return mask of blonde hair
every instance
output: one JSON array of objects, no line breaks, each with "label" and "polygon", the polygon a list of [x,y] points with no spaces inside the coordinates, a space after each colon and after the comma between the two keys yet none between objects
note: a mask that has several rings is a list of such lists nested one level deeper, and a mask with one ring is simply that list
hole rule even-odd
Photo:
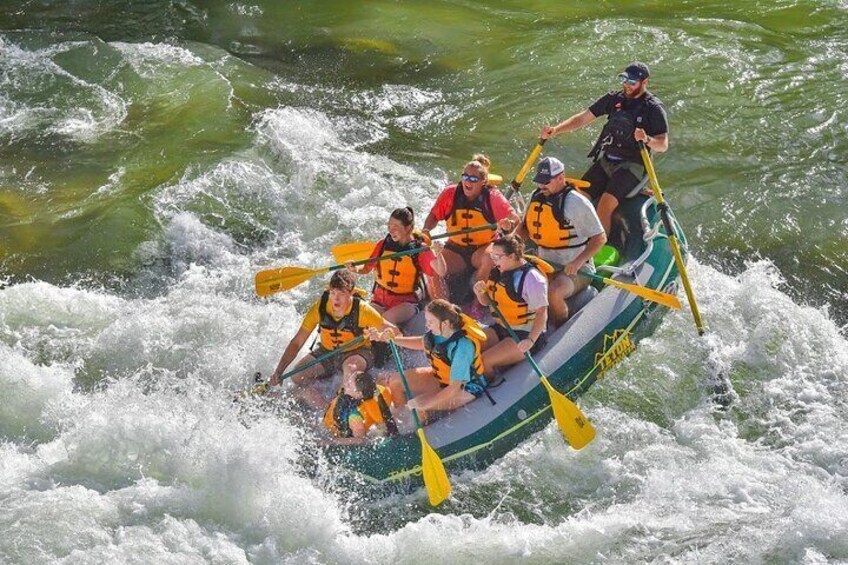
[{"label": "blonde hair", "polygon": [[477,160],[472,160],[467,163],[464,167],[465,170],[470,167],[473,168],[483,175],[484,178],[488,178],[488,167],[483,163]]},{"label": "blonde hair", "polygon": [[472,161],[475,161],[481,164],[485,169],[487,174],[491,166],[491,162],[487,155],[481,153],[477,153],[472,156]]}]

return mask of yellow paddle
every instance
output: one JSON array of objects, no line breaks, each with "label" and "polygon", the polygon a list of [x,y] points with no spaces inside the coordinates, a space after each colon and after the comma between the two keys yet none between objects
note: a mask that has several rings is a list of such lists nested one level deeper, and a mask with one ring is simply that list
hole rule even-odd
[{"label": "yellow paddle", "polygon": [[[570,400],[551,385],[529,352],[525,352],[524,355],[548,392],[553,413],[559,427],[565,438],[575,450],[579,450],[592,441],[596,434],[595,428],[575,403]],[[518,344],[520,340],[508,323],[494,302],[490,302],[489,306],[500,319],[513,340]]]},{"label": "yellow paddle", "polygon": [[511,199],[514,194],[519,193],[521,185],[526,175],[534,163],[541,153],[543,147],[547,140],[540,138],[534,147],[514,179],[511,181],[509,190],[507,191],[506,198]]},{"label": "yellow paddle", "polygon": [[[302,267],[284,267],[257,272],[255,278],[255,288],[258,296],[263,297],[282,291],[288,290],[310,279],[319,274],[346,268],[346,264],[340,264],[314,269]],[[402,256],[418,253],[428,248],[424,247],[405,251],[370,259],[352,262],[354,266],[367,263],[392,259]]]},{"label": "yellow paddle", "polygon": [[[352,261],[358,261],[369,258],[373,252],[377,242],[352,242],[350,243],[344,243],[334,246],[331,250],[335,260],[339,263],[344,263]],[[441,239],[473,232],[489,230],[497,228],[497,224],[485,224],[487,225],[478,226],[431,236],[431,240]]]},{"label": "yellow paddle", "polygon": [[[427,442],[422,425],[414,408],[412,413],[421,445],[422,459],[422,474],[429,501],[432,506],[437,506],[449,497],[451,492],[451,486],[443,464],[437,453]],[[389,340],[389,345],[402,381],[408,401],[414,398],[407,382],[403,365],[396,345],[393,340]]]},{"label": "yellow paddle", "polygon": [[677,268],[678,268],[699,335],[703,335],[705,330],[685,266],[676,235],[669,216],[669,209],[663,197],[662,191],[658,182],[651,158],[644,143],[640,141],[639,143],[642,159],[657,201],[657,207],[660,213],[664,228],[671,246]]},{"label": "yellow paddle", "polygon": [[601,281],[608,285],[623,289],[643,298],[674,309],[680,309],[681,305],[680,301],[675,295],[639,285],[626,283],[592,273],[580,271],[581,275]]}]

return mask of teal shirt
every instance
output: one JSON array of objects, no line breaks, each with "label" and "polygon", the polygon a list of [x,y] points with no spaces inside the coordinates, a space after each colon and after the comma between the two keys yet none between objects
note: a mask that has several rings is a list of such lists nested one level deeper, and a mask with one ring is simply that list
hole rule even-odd
[{"label": "teal shirt", "polygon": [[[448,346],[447,354],[452,359],[451,364],[450,377],[450,381],[467,382],[471,381],[471,367],[474,359],[475,349],[473,342],[464,336],[453,344]],[[441,345],[449,339],[434,334],[434,339],[435,343]]]}]

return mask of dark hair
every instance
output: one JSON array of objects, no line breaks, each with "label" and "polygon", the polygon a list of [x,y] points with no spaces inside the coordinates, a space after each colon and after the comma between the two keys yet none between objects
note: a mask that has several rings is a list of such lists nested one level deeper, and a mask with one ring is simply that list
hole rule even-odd
[{"label": "dark hair", "polygon": [[334,289],[350,291],[354,290],[356,281],[354,274],[346,270],[336,270],[329,281],[329,288]]},{"label": "dark hair", "polygon": [[408,206],[403,208],[398,208],[392,211],[390,218],[400,221],[406,228],[414,224],[414,210]]},{"label": "dark hair", "polygon": [[494,241],[492,245],[500,247],[507,255],[515,255],[520,258],[523,257],[525,249],[525,244],[523,240],[520,236],[513,234],[502,237]]},{"label": "dark hair", "polygon": [[365,372],[360,372],[355,377],[355,388],[362,394],[363,398],[372,398],[375,394],[377,389],[375,379],[369,374]]},{"label": "dark hair", "polygon": [[433,299],[426,307],[426,311],[433,315],[442,322],[447,321],[453,328],[458,329],[462,327],[462,312],[460,307],[444,299]]}]

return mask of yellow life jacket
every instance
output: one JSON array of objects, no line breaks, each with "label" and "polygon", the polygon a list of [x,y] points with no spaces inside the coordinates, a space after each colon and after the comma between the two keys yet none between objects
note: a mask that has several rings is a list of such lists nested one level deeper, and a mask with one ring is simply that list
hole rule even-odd
[{"label": "yellow life jacket", "polygon": [[[360,305],[365,296],[365,291],[356,287],[354,293],[351,310],[338,321],[329,313],[329,290],[324,291],[319,304],[319,334],[321,346],[327,350],[333,350],[353,340],[363,334],[363,329],[359,324]],[[367,342],[363,342],[349,349],[352,351],[364,346]]]},{"label": "yellow life jacket", "polygon": [[545,196],[539,188],[533,193],[525,215],[524,222],[530,238],[540,247],[550,249],[556,249],[577,248],[585,246],[588,238],[579,238],[572,223],[564,216],[563,208],[566,197],[575,187],[568,185],[564,190],[552,196]]},{"label": "yellow life jacket", "polygon": [[434,334],[428,331],[424,336],[424,349],[434,371],[434,375],[441,383],[446,385],[450,384],[450,373],[453,355],[457,346],[448,347],[457,342],[463,337],[467,337],[474,346],[474,356],[471,368],[471,377],[480,379],[484,376],[485,370],[482,359],[482,344],[487,338],[481,327],[474,319],[462,313],[462,328],[458,330],[445,341],[439,344],[436,343]]},{"label": "yellow life jacket", "polygon": [[[418,264],[418,255],[408,255],[389,260],[377,262],[375,281],[376,285],[393,294],[403,295],[415,293],[420,287],[422,274]],[[407,245],[400,245],[393,240],[390,235],[383,240],[381,256],[423,247],[422,241],[415,239]]]},{"label": "yellow life jacket", "polygon": [[399,431],[389,408],[392,400],[390,389],[377,384],[377,391],[374,397],[367,399],[355,399],[340,390],[338,395],[332,400],[324,414],[323,423],[335,435],[339,437],[353,437],[349,425],[349,417],[355,409],[362,417],[366,432],[373,424],[386,423],[388,433],[395,436]]},{"label": "yellow life jacket", "polygon": [[[447,227],[450,232],[491,224],[496,222],[491,204],[489,187],[485,187],[479,197],[472,202],[467,199],[462,188],[461,184],[453,185],[455,189],[453,207],[452,211],[447,220]],[[448,240],[456,245],[466,247],[470,246],[477,247],[490,243],[495,240],[496,231],[492,229],[452,236]]]},{"label": "yellow life jacket", "polygon": [[[554,273],[554,268],[546,262],[534,256],[525,255],[526,263],[518,268],[502,273],[497,267],[491,271],[488,281],[488,297],[497,306],[508,325],[514,329],[530,328],[536,315],[535,311],[530,309],[522,297],[525,282],[530,270],[535,269],[547,275]],[[521,273],[517,287],[514,282],[514,276],[516,272]],[[496,316],[497,323],[503,324],[503,320]]]}]

